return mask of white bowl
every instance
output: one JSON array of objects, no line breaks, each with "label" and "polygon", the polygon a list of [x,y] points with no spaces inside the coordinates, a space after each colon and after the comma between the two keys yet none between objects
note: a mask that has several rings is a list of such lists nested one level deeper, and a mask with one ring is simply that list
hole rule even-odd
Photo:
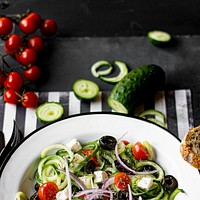
[{"label": "white bowl", "polygon": [[9,157],[0,171],[0,194],[1,200],[15,199],[15,195],[19,190],[24,192],[29,196],[33,195],[34,189],[33,179],[39,158],[40,152],[47,146],[56,143],[65,143],[71,139],[76,138],[82,142],[92,141],[98,139],[102,136],[107,135],[112,135],[119,139],[125,132],[128,132],[124,138],[134,143],[134,142],[147,140],[155,147],[157,154],[157,161],[164,169],[166,173],[175,176],[179,184],[179,188],[183,189],[186,192],[185,199],[198,200],[200,181],[199,171],[192,167],[182,159],[179,149],[181,141],[165,129],[155,124],[138,118],[134,118],[119,114],[113,113],[90,113],[88,114],[83,114],[71,116],[54,123],[45,126],[33,132],[29,135],[14,149]]}]

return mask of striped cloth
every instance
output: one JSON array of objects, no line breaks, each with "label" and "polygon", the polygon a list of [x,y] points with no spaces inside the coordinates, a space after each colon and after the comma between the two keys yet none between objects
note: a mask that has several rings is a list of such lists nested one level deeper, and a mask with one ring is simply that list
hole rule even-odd
[{"label": "striped cloth", "polygon": [[[149,99],[144,104],[140,105],[135,109],[133,114],[136,115],[142,111],[148,109],[155,109],[160,111],[164,113],[167,120],[166,125],[168,130],[181,139],[190,128],[194,126],[193,113],[192,106],[191,91],[187,89],[180,89],[182,90],[166,91],[160,91],[156,93],[156,95]],[[4,103],[2,95],[0,98],[0,130],[3,130],[6,144],[8,142],[12,132],[13,119],[15,119],[19,127],[24,134],[24,138],[26,136],[34,130],[42,126],[43,125],[37,118],[35,114],[35,109],[25,108],[20,105],[15,105]],[[71,115],[82,113],[105,111],[108,112],[112,112],[107,103],[107,99],[110,92],[108,91],[104,91],[100,92],[96,100],[92,102],[88,103],[79,101],[74,95],[73,91],[59,92],[43,92],[37,93],[39,98],[39,102],[52,101],[59,102],[63,105],[65,110],[64,117]]]}]

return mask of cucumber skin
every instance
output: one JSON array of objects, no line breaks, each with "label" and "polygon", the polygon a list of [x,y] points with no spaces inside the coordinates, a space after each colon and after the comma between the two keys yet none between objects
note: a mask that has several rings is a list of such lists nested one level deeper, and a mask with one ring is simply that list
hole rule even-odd
[{"label": "cucumber skin", "polygon": [[128,112],[126,113],[130,113],[132,109],[140,100],[151,92],[153,92],[157,90],[163,86],[165,82],[165,73],[162,68],[158,66],[153,64],[148,64],[150,65],[144,65],[135,69],[130,72],[119,82],[115,85],[108,98],[108,104],[112,109],[112,105],[109,104],[109,99],[113,99],[119,102],[126,108]]},{"label": "cucumber skin", "polygon": [[[170,34],[166,32],[166,33],[170,35],[170,39],[167,41],[163,41],[157,40],[152,38],[151,35],[152,32],[156,32],[156,30],[154,31],[150,31],[148,34],[148,38],[150,42],[154,45],[158,47],[166,47],[171,45],[172,43],[172,38]],[[162,30],[161,32],[163,32]]]}]

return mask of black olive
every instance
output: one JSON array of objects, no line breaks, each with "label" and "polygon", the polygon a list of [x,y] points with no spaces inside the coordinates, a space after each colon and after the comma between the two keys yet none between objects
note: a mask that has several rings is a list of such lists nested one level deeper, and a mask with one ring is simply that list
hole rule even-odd
[{"label": "black olive", "polygon": [[[115,160],[114,163],[117,170],[121,172],[125,172],[129,174],[130,172],[125,169],[118,161],[119,160]],[[125,161],[127,160],[121,159],[124,164],[131,168],[131,166]]]},{"label": "black olive", "polygon": [[121,190],[117,192],[117,199],[120,200],[128,200],[129,198],[129,192],[126,190]]},{"label": "black olive", "polygon": [[115,166],[117,169],[118,170],[122,172],[126,172],[126,171],[122,166],[116,159],[114,162]]},{"label": "black olive", "polygon": [[39,198],[37,192],[35,192],[30,198],[30,200],[39,200]]},{"label": "black olive", "polygon": [[107,150],[114,150],[117,143],[117,141],[114,137],[110,136],[104,136],[100,138],[99,141],[101,148]]},{"label": "black olive", "polygon": [[178,181],[175,179],[177,178],[175,178],[171,175],[167,175],[164,177],[163,184],[164,188],[168,191],[171,191],[178,187]]},{"label": "black olive", "polygon": [[89,160],[85,166],[85,169],[86,173],[90,174],[94,172],[96,165],[95,167],[95,162],[93,160]]},{"label": "black olive", "polygon": [[39,191],[38,190],[40,186],[37,182],[34,187],[35,191]]}]

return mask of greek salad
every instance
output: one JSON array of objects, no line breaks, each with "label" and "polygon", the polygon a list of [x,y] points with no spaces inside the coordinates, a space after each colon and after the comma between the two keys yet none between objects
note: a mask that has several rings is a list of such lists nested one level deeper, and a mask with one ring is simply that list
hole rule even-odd
[{"label": "greek salad", "polygon": [[91,141],[83,144],[76,138],[64,144],[54,144],[47,147],[40,153],[40,160],[35,175],[35,186],[34,184],[35,193],[29,198],[21,191],[16,194],[16,200],[26,199],[35,200],[90,200],[94,199],[113,200],[173,200],[177,194],[184,191],[178,187],[178,182],[174,176],[169,174],[165,174],[165,170],[156,161],[156,152],[152,145],[147,141],[138,141],[134,143],[124,139],[126,134],[125,134],[119,139],[118,139],[110,135],[106,135],[94,141]]}]

